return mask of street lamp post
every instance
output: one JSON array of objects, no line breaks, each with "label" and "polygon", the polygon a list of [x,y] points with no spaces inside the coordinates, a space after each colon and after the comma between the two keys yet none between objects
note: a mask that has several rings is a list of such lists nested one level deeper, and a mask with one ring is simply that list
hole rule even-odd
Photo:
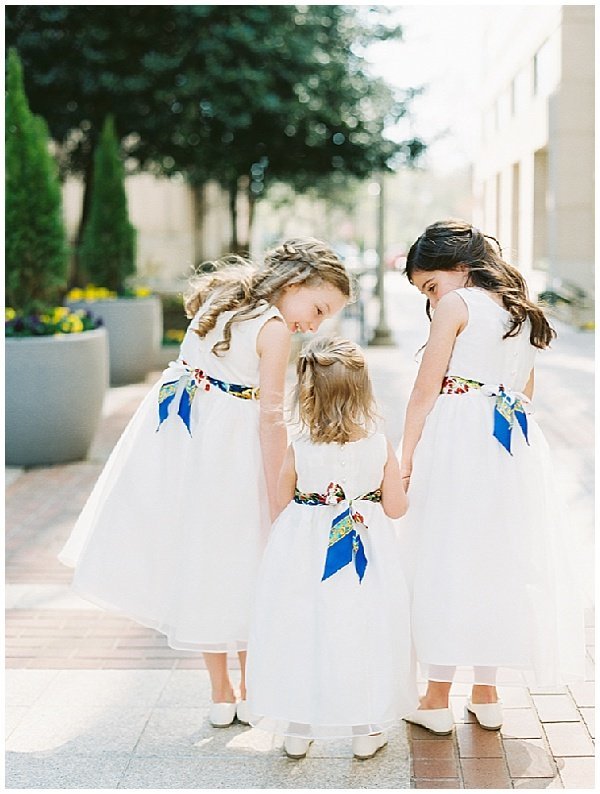
[{"label": "street lamp post", "polygon": [[383,174],[380,174],[377,179],[379,187],[378,217],[377,224],[378,228],[377,239],[378,267],[376,290],[379,306],[379,320],[369,344],[372,346],[395,346],[395,342],[391,331],[386,321],[385,312],[385,212],[384,179]]}]

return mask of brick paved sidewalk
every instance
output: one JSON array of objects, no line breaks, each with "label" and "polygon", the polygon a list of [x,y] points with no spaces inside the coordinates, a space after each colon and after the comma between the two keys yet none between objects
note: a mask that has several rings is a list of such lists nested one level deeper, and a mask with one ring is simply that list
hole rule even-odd
[{"label": "brick paved sidewalk", "polygon": [[[501,689],[507,719],[500,733],[483,732],[463,706],[468,692],[460,683],[453,688],[452,703],[457,724],[454,736],[436,738],[414,725],[391,733],[390,744],[377,758],[365,763],[353,761],[345,743],[315,743],[305,762],[294,764],[281,757],[281,746],[240,725],[221,732],[207,725],[208,680],[200,655],[169,649],[163,636],[122,617],[99,610],[69,592],[70,571],[55,559],[121,431],[153,381],[154,375],[145,383],[111,390],[105,405],[104,418],[87,462],[9,473],[6,492],[6,562],[7,748],[7,786],[13,788],[228,788],[408,788],[594,788],[594,648],[592,612],[588,610],[588,681],[557,693],[531,692],[518,688]],[[553,448],[563,484],[573,508],[571,515],[583,534],[591,532],[591,505],[593,485],[593,364],[589,337],[565,329],[563,340],[540,367],[538,417]],[[392,443],[399,441],[404,406],[416,369],[413,354],[427,334],[420,299],[397,280],[391,280],[392,323],[400,348],[368,350],[371,372]],[[565,410],[557,411],[557,391]]]}]

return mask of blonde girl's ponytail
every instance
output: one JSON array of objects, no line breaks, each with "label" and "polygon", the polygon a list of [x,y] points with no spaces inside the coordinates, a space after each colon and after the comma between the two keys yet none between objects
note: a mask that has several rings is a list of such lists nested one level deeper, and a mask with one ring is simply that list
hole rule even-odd
[{"label": "blonde girl's ponytail", "polygon": [[296,421],[302,429],[306,430],[314,443],[346,443],[367,436],[375,426],[377,415],[371,384],[365,359],[361,349],[352,341],[338,337],[316,337],[303,348],[297,361],[297,381],[293,399],[293,407]]}]

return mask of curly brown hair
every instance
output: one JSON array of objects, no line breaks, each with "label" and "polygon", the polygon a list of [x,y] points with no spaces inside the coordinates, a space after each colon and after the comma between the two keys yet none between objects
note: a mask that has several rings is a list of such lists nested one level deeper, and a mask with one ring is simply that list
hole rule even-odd
[{"label": "curly brown hair", "polygon": [[323,242],[313,238],[299,238],[288,240],[266,253],[263,266],[259,268],[250,261],[237,256],[229,256],[211,263],[214,271],[197,274],[190,282],[190,291],[186,294],[184,303],[187,316],[191,318],[206,304],[206,309],[199,318],[196,333],[203,338],[215,327],[218,318],[224,311],[235,311],[224,327],[223,339],[214,344],[212,352],[219,355],[230,349],[232,325],[260,315],[276,300],[284,287],[294,285],[314,286],[326,282],[338,289],[345,297],[350,298],[351,294],[350,278],[337,254]]},{"label": "curly brown hair", "polygon": [[297,381],[293,396],[293,407],[297,420],[302,428],[308,430],[311,441],[318,443],[347,443],[367,436],[375,426],[377,415],[371,384],[364,355],[360,347],[351,341],[339,337],[317,336],[302,349],[297,362]]},{"label": "curly brown hair", "polygon": [[[404,273],[412,283],[415,271],[429,272],[437,270],[454,270],[463,264],[468,270],[467,286],[475,286],[499,294],[505,309],[511,314],[511,324],[503,338],[515,336],[519,333],[525,321],[529,318],[531,324],[530,343],[541,350],[548,347],[556,333],[549,323],[541,307],[529,299],[526,281],[517,268],[507,263],[502,257],[502,250],[497,240],[492,236],[483,234],[480,230],[463,220],[451,219],[432,223],[410,248]],[[430,318],[429,300],[425,309]]]}]

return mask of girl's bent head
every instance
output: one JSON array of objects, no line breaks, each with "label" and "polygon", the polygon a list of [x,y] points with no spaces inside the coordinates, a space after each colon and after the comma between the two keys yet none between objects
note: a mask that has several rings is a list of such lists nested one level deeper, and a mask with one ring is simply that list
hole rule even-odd
[{"label": "girl's bent head", "polygon": [[232,324],[255,317],[262,313],[267,305],[276,306],[280,311],[290,331],[316,331],[324,319],[333,315],[343,307],[351,295],[350,279],[339,257],[330,247],[313,238],[288,240],[265,254],[264,266],[259,268],[240,258],[229,259],[214,263],[215,271],[197,276],[192,283],[192,292],[186,297],[185,308],[189,317],[193,317],[208,298],[212,296],[210,304],[198,321],[197,332],[202,338],[214,328],[219,315],[226,310],[236,312],[225,325],[222,339],[211,348],[217,354],[228,351],[230,345]]},{"label": "girl's bent head", "polygon": [[504,338],[517,335],[528,318],[531,324],[530,342],[539,349],[547,347],[555,334],[540,307],[529,299],[526,282],[518,269],[505,261],[498,241],[465,221],[450,219],[431,224],[411,247],[408,254],[405,272],[410,282],[416,285],[427,297],[426,311],[430,317],[430,306],[434,309],[443,295],[462,286],[474,286],[497,294],[510,315],[510,325]]},{"label": "girl's bent head", "polygon": [[375,426],[376,414],[371,384],[363,352],[356,344],[343,338],[322,336],[310,341],[301,351],[297,364],[297,381],[294,397],[294,404],[301,426],[309,432],[311,441],[318,443],[345,443],[366,437]]}]

